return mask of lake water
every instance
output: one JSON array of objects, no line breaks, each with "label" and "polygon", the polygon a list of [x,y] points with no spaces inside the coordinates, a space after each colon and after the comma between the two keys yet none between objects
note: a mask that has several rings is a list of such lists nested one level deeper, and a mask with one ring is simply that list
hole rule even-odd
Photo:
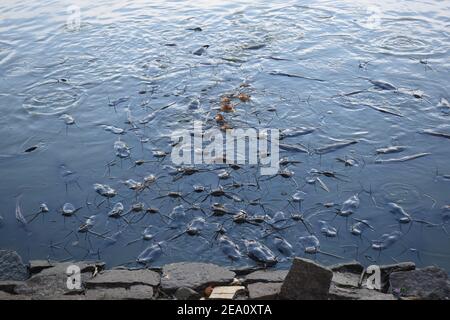
[{"label": "lake water", "polygon": [[[450,238],[446,227],[450,214],[444,207],[450,204],[450,92],[450,1],[384,1],[382,6],[370,1],[192,1],[48,1],[2,1],[0,8],[0,248],[16,249],[25,259],[102,259],[110,265],[133,265],[143,249],[153,245],[163,254],[155,254],[152,267],[175,261],[203,261],[239,267],[256,264],[246,256],[244,240],[256,240],[271,249],[278,258],[277,268],[287,267],[290,261],[278,248],[276,235],[291,243],[293,253],[328,264],[355,259],[367,264],[412,260],[419,265],[435,264],[450,270]],[[282,142],[291,145],[301,144],[310,153],[281,151],[281,155],[300,162],[286,167],[294,173],[293,178],[259,177],[259,169],[251,165],[233,169],[225,166],[199,166],[202,172],[175,178],[170,157],[155,157],[154,151],[171,152],[170,133],[189,128],[193,120],[204,121],[208,127],[218,127],[214,119],[223,96],[241,92],[250,95],[250,101],[238,103],[233,113],[224,113],[227,123],[233,127],[290,129],[302,127],[315,128],[308,134],[285,138]],[[265,222],[235,223],[232,215],[212,216],[211,204],[222,203],[231,214],[245,209],[249,216],[266,215]],[[242,253],[241,259],[229,260],[215,232],[222,227]],[[122,182],[131,179],[139,182],[152,173],[158,180],[139,194]],[[94,183],[110,185],[119,194],[108,200],[94,192]],[[197,217],[205,219],[206,225],[196,236],[185,232],[189,221]],[[129,146],[130,158],[117,158],[114,143],[120,139]],[[119,200],[124,205],[126,216],[114,220],[107,214]],[[132,205],[141,202],[148,208],[159,208],[159,213],[128,212]],[[320,252],[312,255],[306,252],[313,234],[320,241]],[[79,209],[74,216],[64,218],[60,211],[66,202]],[[89,216],[96,216],[88,234],[77,230]],[[360,203],[345,217],[347,200],[356,195]],[[227,196],[207,198],[207,194],[222,184]],[[328,145],[351,141],[356,143],[336,150],[320,149]],[[188,210],[179,222],[172,209],[180,205]],[[396,146],[398,153],[377,154],[378,149]],[[16,206],[20,208],[27,222],[26,226],[16,218]],[[232,176],[220,181],[217,175],[223,167]],[[193,193],[193,184],[206,186],[205,193]],[[148,227],[155,238],[143,240],[143,231]],[[41,203],[45,203],[50,211],[37,215]],[[169,192],[181,192],[182,198],[168,198]],[[278,221],[277,212],[284,211],[287,221]],[[385,240],[381,251],[374,240]],[[292,218],[302,212],[305,222]],[[192,53],[206,45],[201,56]],[[425,154],[415,159],[400,161],[419,154]],[[154,111],[153,119],[144,119]]]}]

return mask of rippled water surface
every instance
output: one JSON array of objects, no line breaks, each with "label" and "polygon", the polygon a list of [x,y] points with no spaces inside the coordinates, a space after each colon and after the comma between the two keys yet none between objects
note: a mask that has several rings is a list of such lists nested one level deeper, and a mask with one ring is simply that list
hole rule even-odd
[{"label": "rippled water surface", "polygon": [[[246,256],[245,241],[255,240],[273,250],[280,268],[289,265],[289,251],[329,264],[356,258],[365,264],[412,260],[421,265],[437,264],[450,270],[450,240],[446,223],[450,218],[450,168],[449,85],[450,63],[450,3],[446,1],[384,1],[382,7],[368,1],[252,1],[95,1],[2,1],[0,8],[0,247],[17,250],[25,259],[103,259],[111,265],[132,264],[148,246],[152,265],[184,260],[209,261],[225,265],[244,266],[256,263]],[[260,177],[258,168],[247,166],[236,168],[200,166],[201,172],[190,175],[174,175],[170,156],[159,158],[153,151],[171,152],[170,133],[190,128],[192,120],[200,120],[210,127],[218,127],[214,119],[222,97],[243,92],[251,96],[249,102],[240,102],[233,113],[224,114],[227,123],[234,127],[294,129],[301,127],[315,128],[311,133],[283,139],[282,143],[303,146],[310,153],[283,151],[281,155],[300,162],[287,166],[294,177]],[[216,230],[220,230],[239,247],[243,257],[231,261]],[[158,180],[140,193],[132,190],[123,182],[130,179],[140,182],[153,173]],[[74,30],[67,23],[71,4],[80,7],[80,30]],[[109,200],[95,193],[95,183],[110,185],[118,194]],[[186,233],[190,220],[201,217],[206,222],[197,235]],[[125,142],[131,153],[130,158],[117,158],[114,143],[119,140]],[[124,205],[125,217],[113,219],[107,215],[118,201]],[[213,216],[212,203],[224,204],[228,214]],[[233,221],[232,214],[244,209],[250,218],[245,222]],[[61,215],[65,203],[71,203],[77,211],[71,218]],[[136,203],[160,210],[143,213],[129,210]],[[223,185],[227,196],[208,198],[208,192]],[[336,150],[322,149],[328,145],[351,141],[356,143]],[[377,154],[377,148],[400,147],[395,154]],[[217,174],[224,168],[232,175],[228,180],[219,180]],[[203,193],[193,192],[193,184],[206,186]],[[89,216],[87,234],[79,229]],[[181,198],[168,197],[169,192],[181,192]],[[201,56],[192,53],[208,44]],[[39,214],[41,202],[50,210]],[[268,215],[263,223],[254,216]],[[23,225],[17,207],[27,222]],[[425,155],[406,161],[408,156]],[[400,206],[408,216],[392,206]],[[145,120],[154,111],[154,118]]]}]

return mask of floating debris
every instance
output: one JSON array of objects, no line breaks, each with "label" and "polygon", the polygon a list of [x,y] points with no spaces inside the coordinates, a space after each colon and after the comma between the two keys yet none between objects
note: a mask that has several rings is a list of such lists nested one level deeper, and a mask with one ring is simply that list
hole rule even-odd
[{"label": "floating debris", "polygon": [[447,138],[445,139],[450,139],[450,133],[448,133],[438,132],[430,129],[426,129],[421,132],[424,134],[426,134],[438,137]]},{"label": "floating debris", "polygon": [[102,128],[106,131],[116,134],[124,134],[125,132],[125,130],[121,128],[113,126],[103,125],[102,124]]},{"label": "floating debris", "polygon": [[108,214],[109,217],[116,218],[120,217],[124,212],[124,207],[122,203],[121,202],[117,202],[119,203],[116,203]]},{"label": "floating debris", "polygon": [[327,222],[323,220],[319,220],[318,222],[320,227],[320,232],[327,237],[336,237],[337,235],[337,229],[334,227],[333,227]]},{"label": "floating debris", "polygon": [[162,243],[160,242],[147,247],[144,251],[143,251],[139,254],[136,261],[141,264],[148,264],[153,262],[159,258],[162,254],[163,252],[161,247]]},{"label": "floating debris", "polygon": [[96,222],[96,218],[98,218],[94,215],[92,215],[78,228],[78,232],[83,233],[89,232],[94,226]]},{"label": "floating debris", "polygon": [[376,159],[375,162],[376,164],[393,163],[404,162],[421,158],[432,154],[430,153],[420,153],[418,154],[412,155],[399,158],[383,159]]},{"label": "floating debris", "polygon": [[395,203],[389,203],[390,211],[392,213],[397,216],[399,216],[398,221],[401,223],[410,223],[412,220],[411,216],[399,205]]},{"label": "floating debris", "polygon": [[264,44],[253,44],[251,45],[247,45],[243,46],[243,49],[246,50],[258,50],[263,48],[267,46]]},{"label": "floating debris", "polygon": [[73,204],[69,203],[65,203],[62,208],[62,215],[68,217],[73,216],[77,211],[81,209],[82,208],[75,208],[75,206]]},{"label": "floating debris", "polygon": [[60,116],[60,119],[63,120],[66,125],[73,125],[75,124],[75,120],[72,116],[67,114],[64,114]]},{"label": "floating debris", "polygon": [[95,185],[94,183],[94,190],[100,195],[107,198],[112,198],[116,196],[117,194],[117,193],[114,189],[107,185],[101,184],[96,183]]},{"label": "floating debris", "polygon": [[295,252],[291,244],[285,239],[279,236],[275,236],[273,241],[275,246],[279,252],[288,257],[289,257],[293,256]]},{"label": "floating debris", "polygon": [[153,120],[154,120],[156,116],[156,112],[155,112],[148,114],[148,115],[141,119],[139,121],[140,124],[147,124]]},{"label": "floating debris", "polygon": [[282,76],[292,78],[296,78],[308,80],[321,82],[325,82],[326,81],[321,79],[315,78],[313,78],[296,74],[292,74],[279,71],[273,71],[268,73],[271,75],[278,76]]},{"label": "floating debris", "polygon": [[336,151],[337,150],[344,148],[348,146],[353,145],[359,142],[358,140],[353,140],[349,141],[345,141],[336,143],[322,147],[315,149],[315,152],[320,155]]},{"label": "floating debris", "polygon": [[291,152],[295,152],[308,153],[310,152],[304,147],[298,144],[297,145],[279,144],[279,148],[282,150]]},{"label": "floating debris", "polygon": [[397,89],[398,88],[388,82],[377,80],[373,80],[367,79],[376,89],[388,91],[396,91]]},{"label": "floating debris", "polygon": [[337,211],[339,212],[337,214],[344,217],[347,217],[355,213],[355,211],[359,208],[360,202],[359,196],[356,194],[352,196],[342,204],[341,209]]},{"label": "floating debris", "polygon": [[197,56],[201,56],[206,53],[206,49],[210,48],[209,47],[209,45],[205,45],[200,48],[194,51],[193,54]]},{"label": "floating debris", "polygon": [[380,148],[376,150],[376,153],[379,154],[385,154],[398,153],[403,151],[407,149],[407,147],[401,146],[389,146],[391,147]]},{"label": "floating debris", "polygon": [[276,264],[278,262],[276,257],[270,249],[264,245],[254,240],[245,240],[244,243],[246,247],[248,256],[257,262],[262,263],[267,266],[272,266]]},{"label": "floating debris", "polygon": [[384,234],[378,239],[372,241],[372,246],[371,244],[372,249],[381,251],[382,250],[386,249],[391,246],[399,240],[402,236],[402,232],[398,231],[392,231],[394,232]]},{"label": "floating debris", "polygon": [[450,115],[450,103],[447,99],[443,98],[441,98],[441,99],[437,106],[438,110],[445,115]]},{"label": "floating debris", "polygon": [[314,235],[310,235],[308,236],[304,236],[299,238],[300,245],[301,244],[304,248],[304,252],[308,254],[314,254],[319,252],[320,250],[320,242],[318,238]]},{"label": "floating debris", "polygon": [[239,246],[232,241],[231,239],[224,235],[223,235],[219,237],[218,241],[222,251],[228,258],[234,261],[238,260],[241,258],[242,254],[241,254]]},{"label": "floating debris", "polygon": [[123,97],[119,98],[117,100],[109,101],[108,105],[111,107],[115,107],[118,106],[118,105],[128,101],[129,99],[129,97]]},{"label": "floating debris", "polygon": [[131,149],[129,148],[127,144],[119,139],[114,144],[114,149],[117,157],[118,156],[120,158],[126,158],[130,157],[131,153]]},{"label": "floating debris", "polygon": [[315,132],[316,128],[310,127],[300,127],[296,128],[286,129],[281,130],[279,139],[282,140],[282,139],[296,137],[310,134],[314,132]]},{"label": "floating debris", "polygon": [[372,226],[369,223],[369,221],[365,220],[354,219],[356,222],[350,226],[350,231],[353,235],[360,236],[361,236],[363,232],[367,229],[374,230]]},{"label": "floating debris", "polygon": [[21,224],[26,225],[27,223],[27,222],[24,216],[23,216],[20,204],[20,198],[21,197],[17,198],[16,203],[15,215],[17,222],[18,220]]}]

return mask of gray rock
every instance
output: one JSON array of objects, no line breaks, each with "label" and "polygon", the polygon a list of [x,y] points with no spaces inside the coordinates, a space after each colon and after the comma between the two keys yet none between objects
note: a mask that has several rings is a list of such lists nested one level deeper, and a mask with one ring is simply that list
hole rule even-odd
[{"label": "gray rock", "polygon": [[[378,267],[380,267],[381,279],[381,289],[380,291],[384,293],[388,293],[389,291],[389,286],[390,288],[389,282],[390,274],[394,272],[401,271],[408,271],[415,270],[416,267],[414,262],[404,262],[402,263],[393,264],[387,265],[382,265]],[[360,282],[364,288],[365,288],[368,275],[367,274],[363,274],[360,281]]]},{"label": "gray rock", "polygon": [[21,258],[15,251],[7,250],[0,250],[0,281],[13,280],[21,281],[26,280],[29,276],[27,268],[23,263]]},{"label": "gray rock", "polygon": [[287,275],[289,271],[287,270],[278,270],[274,271],[268,270],[261,270],[250,273],[246,276],[243,283],[250,284],[248,283],[262,282],[266,283],[271,282],[283,282]]},{"label": "gray rock", "polygon": [[433,266],[410,271],[404,271],[394,272],[390,274],[390,282],[391,290],[398,293],[403,297],[413,297],[421,299],[434,300],[446,300],[450,299],[450,288],[448,279],[448,275],[445,270]]},{"label": "gray rock", "polygon": [[15,288],[15,294],[28,295],[33,296],[33,299],[56,299],[63,298],[62,295],[70,295],[79,294],[83,291],[75,291],[67,289],[67,268],[71,265],[77,265],[81,271],[81,279],[83,284],[92,277],[92,273],[96,270],[101,271],[104,267],[104,263],[76,262],[77,263],[69,262],[64,263],[59,263],[50,268],[45,269],[30,278]]},{"label": "gray rock", "polygon": [[281,298],[291,300],[318,300],[327,299],[330,286],[333,275],[333,272],[328,268],[322,266],[310,260],[301,258],[294,258],[293,263],[289,272],[285,279],[281,288],[280,295]]},{"label": "gray rock", "polygon": [[227,269],[213,264],[201,263],[183,263],[176,263],[167,265],[163,267],[163,274],[161,280],[161,286],[164,291],[172,292],[181,287],[187,287],[198,291],[203,289],[210,285],[222,285],[230,283],[235,278],[235,273],[230,271]]},{"label": "gray rock", "polygon": [[414,262],[405,262],[401,263],[388,265],[384,265],[380,266],[381,276],[381,291],[385,293],[388,293],[390,285],[389,284],[390,274],[394,272],[403,271],[408,271],[415,270],[416,266]]},{"label": "gray rock", "polygon": [[0,281],[0,292],[6,292],[4,293],[14,294],[15,292],[16,287],[22,284],[24,282],[16,281]]},{"label": "gray rock", "polygon": [[339,287],[350,288],[359,288],[360,286],[360,274],[356,273],[344,272],[334,272],[333,274],[332,283]]},{"label": "gray rock", "polygon": [[201,295],[195,291],[189,288],[183,287],[178,289],[177,289],[174,295],[177,300],[199,300],[201,297]]},{"label": "gray rock", "polygon": [[351,261],[351,262],[333,265],[329,267],[333,272],[349,273],[358,274],[360,275],[364,270],[365,269],[363,265],[356,261]]},{"label": "gray rock", "polygon": [[109,288],[91,289],[87,290],[85,295],[85,299],[90,300],[149,300],[153,298],[153,289],[151,286],[143,285],[135,285],[128,288]]},{"label": "gray rock", "polygon": [[86,281],[85,284],[86,288],[95,288],[99,287],[108,288],[115,288],[119,287],[128,288],[135,285],[145,285],[154,287],[159,285],[160,281],[160,275],[153,271],[145,269],[140,269],[138,270],[109,270],[102,272],[95,277]]},{"label": "gray rock", "polygon": [[268,300],[273,299],[277,299],[279,295],[283,283],[279,282],[270,282],[266,283],[256,282],[258,283],[253,283],[248,285],[247,288],[249,295],[249,299],[255,300],[264,299]]},{"label": "gray rock", "polygon": [[378,291],[364,288],[345,288],[336,286],[333,282],[330,288],[328,298],[331,300],[396,300],[392,294],[388,294],[382,293]]},{"label": "gray rock", "polygon": [[38,273],[45,269],[53,267],[55,264],[47,260],[33,260],[29,261],[29,271],[31,275],[33,275]]}]

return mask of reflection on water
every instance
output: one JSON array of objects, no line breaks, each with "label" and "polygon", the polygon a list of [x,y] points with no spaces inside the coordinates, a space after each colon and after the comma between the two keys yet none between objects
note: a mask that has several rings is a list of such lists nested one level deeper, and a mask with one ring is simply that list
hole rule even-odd
[{"label": "reflection on water", "polygon": [[[325,264],[355,258],[366,264],[410,259],[421,265],[438,264],[450,270],[450,240],[447,231],[450,179],[449,116],[449,2],[387,1],[380,6],[370,1],[296,1],[267,4],[263,1],[110,1],[6,1],[0,7],[0,132],[2,137],[0,153],[0,247],[17,250],[26,258],[75,259],[100,258],[112,265],[140,262],[158,265],[172,261],[195,260],[242,266],[258,262],[285,267],[292,255],[311,256]],[[188,128],[193,120],[203,120],[208,127],[215,127],[222,96],[240,93],[250,94],[250,101],[240,101],[233,113],[224,113],[229,126],[288,129],[283,144],[302,146],[307,152],[283,151],[285,174],[269,178],[258,176],[258,167],[201,166],[192,171],[173,168],[170,159],[170,133]],[[73,30],[66,25],[71,4],[80,7],[80,30]],[[439,134],[422,134],[425,129]],[[408,157],[427,154],[407,161]]]}]

